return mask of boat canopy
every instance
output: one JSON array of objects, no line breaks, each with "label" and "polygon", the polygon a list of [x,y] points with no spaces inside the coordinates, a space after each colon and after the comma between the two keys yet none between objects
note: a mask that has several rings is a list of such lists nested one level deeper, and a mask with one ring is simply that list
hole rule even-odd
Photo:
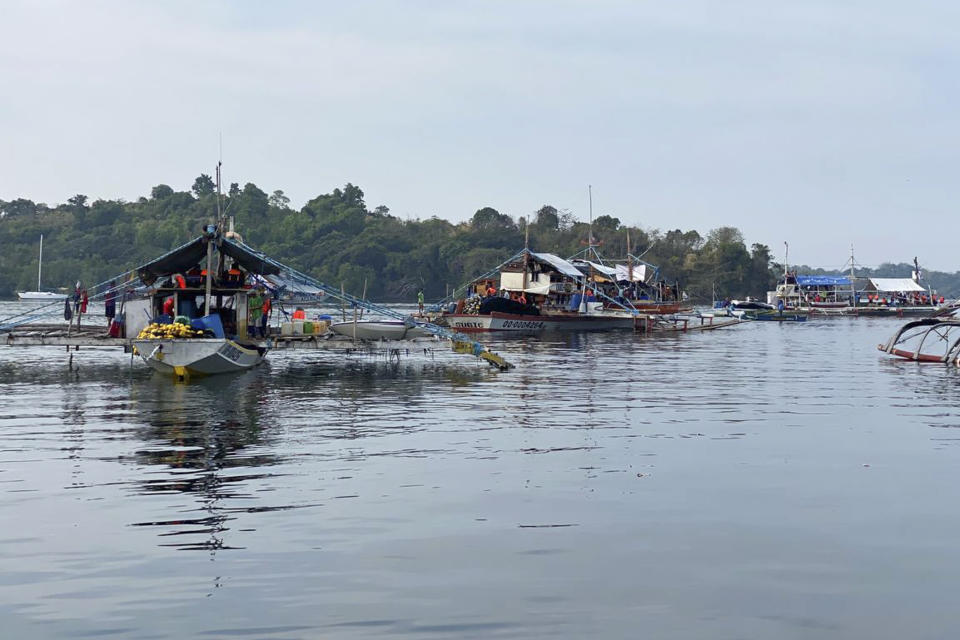
[{"label": "boat canopy", "polygon": [[568,261],[553,254],[545,253],[540,253],[530,252],[530,256],[534,259],[550,266],[562,274],[578,279],[582,278],[583,274],[572,264]]},{"label": "boat canopy", "polygon": [[571,262],[582,271],[589,272],[590,268],[602,275],[612,278],[617,275],[617,270],[615,267],[611,267],[590,261],[586,260],[575,260]]},{"label": "boat canopy", "polygon": [[[632,271],[632,282],[645,282],[647,275],[647,265],[643,264],[638,265],[634,265]],[[617,281],[630,281],[630,270],[628,265],[616,264],[616,277]]]},{"label": "boat canopy", "polygon": [[137,268],[137,274],[143,283],[149,285],[160,278],[184,271],[199,263],[206,253],[206,239],[203,235],[193,240],[144,265]]},{"label": "boat canopy", "polygon": [[269,275],[280,274],[281,270],[263,253],[254,249],[243,243],[229,238],[223,238],[219,246],[220,250],[225,254],[233,259],[248,272],[263,275]]},{"label": "boat canopy", "polygon": [[798,275],[796,278],[796,284],[800,286],[849,286],[851,282],[848,276],[824,276],[816,275],[812,276],[806,275]]},{"label": "boat canopy", "polygon": [[[206,256],[208,237],[200,236],[195,239],[138,268],[137,273],[143,283],[149,285],[160,278],[184,272],[201,263]],[[227,238],[222,238],[217,246],[220,250],[249,272],[262,275],[280,274],[280,269],[266,259],[265,255],[240,242]]]},{"label": "boat canopy", "polygon": [[864,289],[868,291],[887,292],[926,292],[926,290],[916,282],[909,278],[869,278],[869,283]]}]

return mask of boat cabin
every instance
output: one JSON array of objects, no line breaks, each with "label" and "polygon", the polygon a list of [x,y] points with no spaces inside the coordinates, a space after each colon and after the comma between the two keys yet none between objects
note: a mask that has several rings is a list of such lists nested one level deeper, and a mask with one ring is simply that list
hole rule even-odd
[{"label": "boat cabin", "polygon": [[[125,301],[125,337],[135,338],[143,328],[152,323],[168,324],[180,318],[195,328],[209,331],[217,338],[251,339],[254,333],[248,322],[249,298],[257,294],[257,288],[269,277],[279,274],[279,269],[263,255],[232,239],[218,236],[209,231],[190,243],[139,268],[137,273],[144,287]],[[209,280],[209,309],[206,303]]]},{"label": "boat cabin", "polygon": [[527,298],[535,300],[542,305],[549,307],[564,308],[569,302],[570,297],[578,290],[583,274],[571,263],[553,254],[528,252],[525,256],[502,266],[500,272],[500,290],[509,293],[524,293]]},{"label": "boat cabin", "polygon": [[855,305],[855,295],[853,283],[848,276],[842,276],[798,275],[791,272],[780,278],[776,290],[768,296],[768,303],[775,305],[782,300],[786,308],[825,307],[846,307]]}]

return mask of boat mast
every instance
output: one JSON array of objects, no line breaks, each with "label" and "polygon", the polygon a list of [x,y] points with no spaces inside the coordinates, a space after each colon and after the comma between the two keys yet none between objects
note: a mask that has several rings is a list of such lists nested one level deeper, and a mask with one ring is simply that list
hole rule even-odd
[{"label": "boat mast", "polygon": [[[916,283],[922,287],[924,286],[921,282],[922,278],[922,273],[918,263],[918,259],[915,255],[913,263],[915,268],[914,271],[913,278]],[[932,306],[935,306],[933,302],[933,298],[932,287],[929,285],[927,285],[927,290],[929,298]]]},{"label": "boat mast", "polygon": [[[211,314],[211,296],[213,273],[213,245],[214,239],[208,232],[206,269],[205,290],[205,315]],[[221,170],[222,160],[219,160],[216,169],[216,179],[217,195],[216,199],[217,209],[217,225],[215,228],[215,233],[219,231],[219,226],[222,222],[221,218],[222,214],[221,209]]]},{"label": "boat mast", "polygon": [[[593,247],[592,224],[592,185],[588,185],[589,220],[588,233],[588,243],[586,255],[589,263]],[[579,309],[581,313],[586,313],[587,309],[587,291],[588,283],[592,275],[592,264],[589,269],[589,276],[585,279]]]},{"label": "boat mast", "polygon": [[855,273],[854,246],[852,242],[851,245],[850,272],[851,288],[853,299],[853,306],[856,307],[857,305],[856,284],[854,279],[856,278]]},{"label": "boat mast", "polygon": [[522,286],[524,299],[526,297],[525,293],[528,286],[528,275],[529,253],[529,220],[525,225],[525,242],[523,256],[523,275]]},{"label": "boat mast", "polygon": [[785,249],[784,273],[785,279],[788,274],[789,250],[788,242],[784,241]]},{"label": "boat mast", "polygon": [[629,226],[626,231],[626,245],[628,265],[628,287],[631,287],[633,284],[633,257],[631,253],[630,238]]},{"label": "boat mast", "polygon": [[38,275],[37,292],[41,291],[41,282],[42,260],[43,236],[41,233],[40,238],[40,247],[38,265]]}]

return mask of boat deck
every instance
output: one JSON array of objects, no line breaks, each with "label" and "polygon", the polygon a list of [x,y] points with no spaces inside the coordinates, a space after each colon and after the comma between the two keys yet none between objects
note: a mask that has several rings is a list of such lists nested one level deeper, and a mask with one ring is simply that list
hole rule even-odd
[{"label": "boat deck", "polygon": [[130,346],[130,341],[124,338],[112,338],[108,334],[105,326],[69,327],[65,324],[31,324],[21,326],[8,332],[0,333],[0,343],[9,346],[47,346],[86,347],[126,347]]}]

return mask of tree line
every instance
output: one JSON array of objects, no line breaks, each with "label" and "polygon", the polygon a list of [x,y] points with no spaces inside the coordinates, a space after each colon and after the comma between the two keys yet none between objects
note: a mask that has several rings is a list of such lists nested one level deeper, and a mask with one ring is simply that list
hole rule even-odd
[{"label": "tree line", "polygon": [[[391,214],[388,206],[367,207],[362,189],[349,183],[294,209],[281,189],[267,193],[252,183],[232,183],[221,201],[227,213],[234,216],[245,242],[288,265],[357,295],[365,288],[368,298],[388,302],[413,301],[421,288],[429,301],[443,298],[448,291],[489,270],[520,251],[528,234],[530,249],[568,257],[584,250],[590,230],[588,223],[549,204],[517,218],[483,206],[466,222],[454,223],[437,217],[403,220]],[[23,198],[0,202],[0,298],[35,288],[39,235],[44,234],[43,288],[70,288],[77,279],[87,283],[101,282],[144,263],[199,235],[202,226],[215,218],[217,207],[215,182],[202,173],[188,191],[178,191],[162,183],[136,201],[94,199],[80,194],[52,207]],[[614,216],[602,215],[592,221],[593,240],[604,259],[624,261],[629,237],[631,253],[660,268],[660,277],[670,283],[678,282],[694,301],[764,295],[782,271],[765,244],[754,243],[748,247],[739,229],[721,226],[706,233],[627,226]],[[945,296],[960,294],[960,274],[930,273],[926,276]],[[909,275],[910,264],[886,264],[866,275]]]}]

